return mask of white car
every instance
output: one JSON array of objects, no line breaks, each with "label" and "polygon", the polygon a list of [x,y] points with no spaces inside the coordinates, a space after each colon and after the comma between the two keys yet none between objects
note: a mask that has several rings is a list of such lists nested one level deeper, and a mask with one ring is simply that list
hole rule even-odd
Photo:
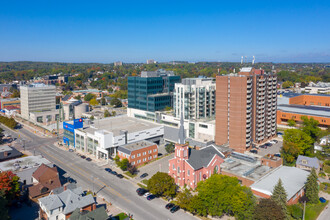
[{"label": "white car", "polygon": [[142,196],[147,197],[152,194],[148,192],[146,193]]},{"label": "white car", "polygon": [[269,142],[269,143],[274,144],[276,144],[276,142],[272,140],[270,141]]}]

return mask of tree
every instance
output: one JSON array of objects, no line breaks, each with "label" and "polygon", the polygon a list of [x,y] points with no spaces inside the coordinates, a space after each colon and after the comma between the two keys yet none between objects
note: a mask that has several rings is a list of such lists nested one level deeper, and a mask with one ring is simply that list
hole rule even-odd
[{"label": "tree", "polygon": [[171,197],[175,196],[176,192],[176,187],[177,187],[173,178],[166,173],[160,172],[158,172],[150,178],[148,182],[148,186],[147,187],[150,192],[158,196],[167,196]]},{"label": "tree", "polygon": [[19,183],[19,177],[15,175],[12,171],[6,171],[1,173],[0,174],[0,190],[3,194],[3,195],[9,203],[10,202],[19,196],[19,190],[20,192]]},{"label": "tree", "polygon": [[104,114],[105,119],[106,117],[110,117],[111,115],[109,111],[107,109],[106,111],[105,109]]},{"label": "tree", "polygon": [[111,114],[112,112],[112,116],[116,116],[116,111],[112,111]]},{"label": "tree", "polygon": [[99,104],[97,100],[96,99],[92,99],[89,101],[90,105],[95,106]]},{"label": "tree", "polygon": [[81,98],[81,95],[78,95],[74,97],[75,99],[80,100],[81,100],[82,96]]},{"label": "tree", "polygon": [[121,170],[126,171],[129,165],[129,162],[127,158],[122,159],[119,163],[119,166]]},{"label": "tree", "polygon": [[20,97],[20,92],[18,90],[14,90],[11,96],[11,98],[16,98]]},{"label": "tree", "polygon": [[188,188],[185,189],[176,196],[176,204],[180,206],[180,208],[185,209],[183,210],[188,210],[190,209],[190,205],[192,197],[193,197],[190,191],[190,190],[186,189]]},{"label": "tree", "polygon": [[96,95],[91,93],[89,93],[85,95],[84,100],[86,101],[90,101],[92,99],[96,99]]},{"label": "tree", "polygon": [[90,120],[94,120],[95,119],[93,114],[90,118]]},{"label": "tree", "polygon": [[271,199],[277,204],[281,207],[282,211],[286,217],[287,211],[286,205],[287,201],[287,194],[283,186],[281,179],[279,179],[277,184],[275,186],[272,193]]},{"label": "tree", "polygon": [[137,168],[133,165],[129,164],[128,168],[126,169],[130,172],[129,173],[133,175],[137,172]]},{"label": "tree", "polygon": [[312,151],[313,143],[313,141],[311,137],[304,132],[300,130],[296,129],[288,129],[284,131],[283,141],[283,145],[282,152],[284,160],[288,163],[292,163],[298,156],[299,155],[310,155]]},{"label": "tree", "polygon": [[101,105],[106,105],[106,100],[103,96],[101,99]]},{"label": "tree", "polygon": [[167,153],[171,153],[174,152],[175,148],[174,144],[172,143],[170,143],[166,145],[165,148],[165,149]]},{"label": "tree", "polygon": [[289,119],[288,122],[288,126],[293,127],[297,126],[296,125],[296,124],[295,120],[291,119]]},{"label": "tree", "polygon": [[282,87],[283,89],[292,87],[293,85],[294,84],[290,81],[285,81],[284,83],[283,81]]},{"label": "tree", "polygon": [[164,110],[167,111],[171,111],[172,109],[172,107],[168,106],[166,106]]},{"label": "tree", "polygon": [[261,199],[256,207],[254,211],[254,219],[257,220],[284,220],[285,218],[285,216],[282,210],[282,207],[275,202],[271,199]]},{"label": "tree", "polygon": [[110,106],[111,105],[115,107],[121,107],[122,105],[121,101],[117,98],[112,98],[110,102]]},{"label": "tree", "polygon": [[296,205],[292,205],[288,206],[288,213],[295,219],[302,219],[303,217],[303,211],[301,207],[299,205],[295,204]]},{"label": "tree", "polygon": [[308,202],[310,203],[317,204],[319,199],[318,195],[319,191],[318,182],[317,184],[318,177],[314,168],[313,168],[310,174],[307,179],[307,181],[305,185],[306,193],[306,197],[308,198]]},{"label": "tree", "polygon": [[303,122],[301,130],[311,137],[313,141],[314,142],[315,142],[321,133],[321,129],[318,127],[319,123],[318,121],[312,118],[308,119],[308,117],[307,116],[303,116],[300,118],[304,121]]}]

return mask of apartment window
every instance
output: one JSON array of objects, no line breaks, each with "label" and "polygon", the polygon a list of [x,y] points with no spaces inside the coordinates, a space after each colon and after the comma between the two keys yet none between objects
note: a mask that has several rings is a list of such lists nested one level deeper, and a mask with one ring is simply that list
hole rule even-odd
[{"label": "apartment window", "polygon": [[133,156],[130,158],[134,159],[135,157],[135,155],[131,155]]},{"label": "apartment window", "polygon": [[140,161],[139,159],[137,163],[141,163],[141,159]]},{"label": "apartment window", "polygon": [[56,216],[56,220],[58,220],[58,216]]},{"label": "apartment window", "polygon": [[140,157],[142,155],[139,153],[138,152],[137,157]]},{"label": "apartment window", "polygon": [[190,170],[187,170],[187,175],[190,176]]},{"label": "apartment window", "polygon": [[173,164],[173,168],[171,169],[175,170],[175,164]]},{"label": "apartment window", "polygon": [[146,155],[146,152],[143,152],[143,155]]},{"label": "apartment window", "polygon": [[152,152],[152,150],[149,150],[148,153],[151,154]]},{"label": "apartment window", "polygon": [[146,160],[146,158],[144,158],[143,161],[144,163]]},{"label": "apartment window", "polygon": [[204,128],[208,128],[208,125],[200,124],[199,123],[199,127]]},{"label": "apartment window", "polygon": [[202,179],[202,172],[200,172],[199,175],[199,181],[203,180]]},{"label": "apartment window", "polygon": [[135,162],[134,161],[130,164],[135,165]]},{"label": "apartment window", "polygon": [[177,172],[180,173],[180,167],[178,165]]},{"label": "apartment window", "polygon": [[158,155],[154,155],[154,158],[158,157],[156,156]]},{"label": "apartment window", "polygon": [[158,149],[154,149],[154,152],[158,151],[156,150]]}]

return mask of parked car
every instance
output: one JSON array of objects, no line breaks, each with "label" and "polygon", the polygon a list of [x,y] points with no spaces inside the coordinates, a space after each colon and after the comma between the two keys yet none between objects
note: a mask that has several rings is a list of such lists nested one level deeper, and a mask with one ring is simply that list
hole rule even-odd
[{"label": "parked car", "polygon": [[181,208],[179,206],[175,206],[171,208],[170,211],[172,213],[173,213],[179,210]]},{"label": "parked car", "polygon": [[272,140],[276,143],[278,143],[278,141],[276,140]]},{"label": "parked car", "polygon": [[321,203],[326,203],[326,199],[324,197],[320,197],[319,199]]},{"label": "parked car", "polygon": [[90,162],[91,160],[92,162],[92,159],[88,157],[88,158],[85,159]]},{"label": "parked car", "polygon": [[152,194],[148,196],[147,195],[147,200],[151,200],[155,198],[156,198],[156,196]]},{"label": "parked car", "polygon": [[257,154],[259,152],[256,150],[250,150],[251,153]]},{"label": "parked car", "polygon": [[153,195],[149,192],[147,192],[142,196],[147,197],[150,195]]},{"label": "parked car", "polygon": [[83,155],[82,156],[81,154],[81,158],[84,159],[87,157]]},{"label": "parked car", "polygon": [[273,144],[277,143],[273,140],[269,141],[269,143]]},{"label": "parked car", "polygon": [[149,175],[147,173],[143,173],[140,177],[141,179],[147,177]]},{"label": "parked car", "polygon": [[121,179],[124,177],[122,174],[117,174],[117,177]]},{"label": "parked car", "polygon": [[114,171],[109,172],[114,175],[117,175],[117,173],[118,172]]},{"label": "parked car", "polygon": [[69,152],[74,152],[74,150],[73,149],[69,149]]},{"label": "parked car", "polygon": [[105,168],[105,171],[109,172],[113,171],[109,168]]},{"label": "parked car", "polygon": [[275,157],[281,157],[281,154],[279,153],[274,154]]},{"label": "parked car", "polygon": [[263,144],[268,147],[271,147],[272,145],[272,144],[268,142],[268,143]]},{"label": "parked car", "polygon": [[267,149],[267,146],[265,145],[261,145],[258,147],[262,148]]},{"label": "parked car", "polygon": [[145,193],[149,191],[143,188],[138,188],[136,191],[139,196],[141,196],[145,194]]},{"label": "parked car", "polygon": [[165,207],[165,208],[170,210],[172,208],[176,205],[172,203],[168,203]]}]

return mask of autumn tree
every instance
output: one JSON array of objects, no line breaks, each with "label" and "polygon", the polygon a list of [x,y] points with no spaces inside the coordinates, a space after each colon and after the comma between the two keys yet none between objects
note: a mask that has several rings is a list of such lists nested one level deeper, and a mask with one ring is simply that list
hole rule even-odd
[{"label": "autumn tree", "polygon": [[107,109],[106,111],[105,109],[104,114],[105,119],[106,117],[110,117],[111,115],[109,111]]},{"label": "autumn tree", "polygon": [[96,99],[92,99],[89,101],[90,105],[95,106],[99,104],[97,100]]},{"label": "autumn tree", "polygon": [[166,173],[160,172],[158,172],[150,178],[148,182],[148,186],[147,187],[150,192],[158,196],[166,196],[171,197],[175,196],[176,192],[176,187],[177,187],[173,178]]},{"label": "autumn tree", "polygon": [[313,168],[310,174],[307,179],[307,181],[305,185],[306,191],[306,196],[308,199],[309,203],[312,203],[317,204],[319,199],[318,195],[319,191],[319,187],[317,182],[318,178],[318,177],[314,168]]},{"label": "autumn tree", "polygon": [[0,191],[1,191],[8,202],[12,202],[11,201],[19,196],[19,190],[20,192],[19,185],[19,177],[16,175],[11,171],[7,171],[0,173]]},{"label": "autumn tree", "polygon": [[276,202],[271,199],[261,199],[256,207],[254,211],[254,215],[253,219],[258,220],[284,220],[285,218],[285,216],[282,210],[282,207],[276,203]]}]

